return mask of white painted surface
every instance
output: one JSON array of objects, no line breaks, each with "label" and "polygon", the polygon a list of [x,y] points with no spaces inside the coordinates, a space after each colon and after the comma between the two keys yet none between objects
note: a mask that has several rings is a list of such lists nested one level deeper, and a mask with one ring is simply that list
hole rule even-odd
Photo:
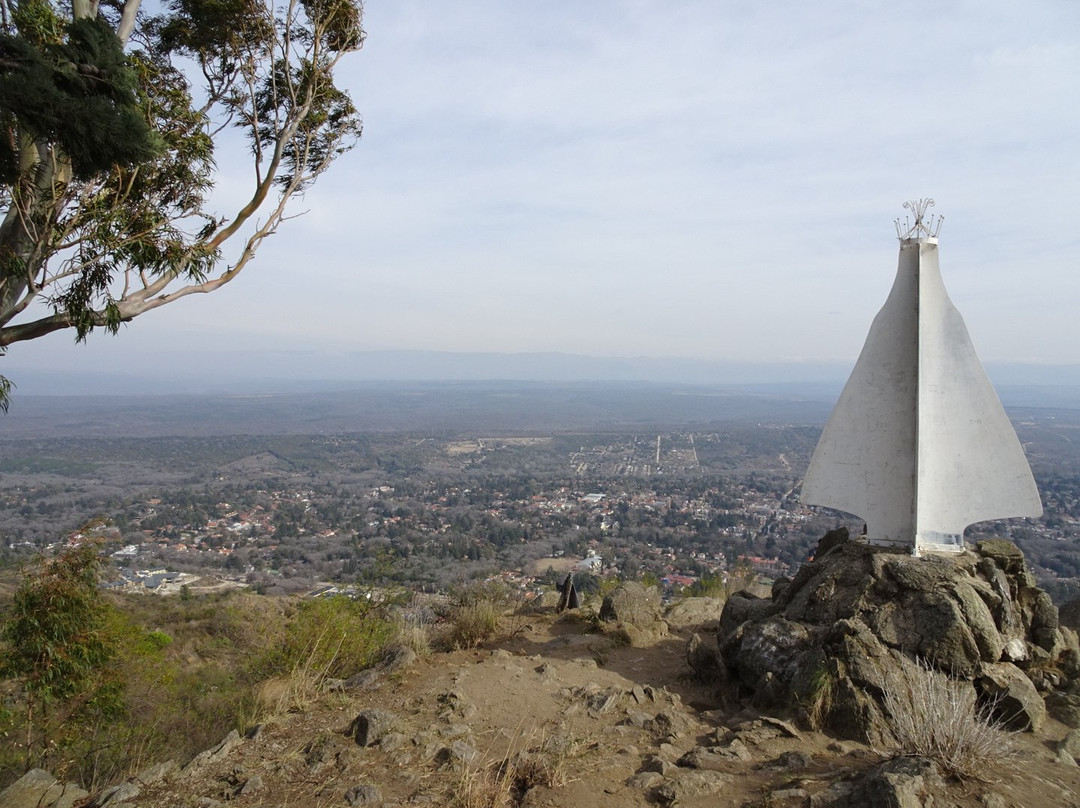
[{"label": "white painted surface", "polygon": [[824,430],[803,483],[802,501],[854,514],[865,519],[870,542],[934,550],[961,550],[963,529],[978,521],[1019,516],[1039,516],[1043,509],[1020,443],[979,361],[960,314],[949,299],[940,276],[937,238],[902,239],[897,276],[888,298],[875,319],[855,367]]}]

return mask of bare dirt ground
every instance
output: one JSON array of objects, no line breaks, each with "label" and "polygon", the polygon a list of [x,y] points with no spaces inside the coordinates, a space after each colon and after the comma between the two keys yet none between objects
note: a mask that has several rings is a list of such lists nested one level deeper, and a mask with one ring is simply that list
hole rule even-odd
[{"label": "bare dirt ground", "polygon": [[[689,679],[684,647],[695,627],[682,628],[646,647],[631,647],[594,631],[588,618],[540,614],[507,619],[504,633],[477,649],[427,655],[403,670],[374,679],[365,686],[328,693],[306,709],[277,717],[230,751],[143,789],[131,804],[153,808],[207,807],[229,800],[240,806],[444,806],[519,805],[534,808],[635,808],[660,804],[684,808],[813,805],[833,783],[855,777],[883,761],[885,756],[860,744],[770,720],[753,723],[758,714],[729,700],[726,694]],[[1080,768],[1058,760],[1051,746],[1069,730],[1051,721],[1043,733],[1020,735],[1020,754],[1014,765],[986,772],[985,780],[949,781],[932,805],[971,808],[1080,806]],[[474,792],[519,752],[532,750],[531,759],[544,761],[542,776],[525,777],[520,768],[504,790],[504,802],[482,802]],[[699,769],[674,763],[698,747],[710,747],[740,725],[745,730],[745,759],[699,760]],[[367,709],[392,714],[390,733],[364,748],[348,734],[356,716]]]}]

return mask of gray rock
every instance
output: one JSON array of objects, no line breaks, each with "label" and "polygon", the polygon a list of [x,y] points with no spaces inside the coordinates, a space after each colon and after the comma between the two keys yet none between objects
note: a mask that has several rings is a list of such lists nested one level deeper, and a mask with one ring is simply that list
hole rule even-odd
[{"label": "gray rock", "polygon": [[694,633],[687,645],[686,660],[696,679],[704,683],[720,685],[728,681],[728,673],[720,651],[714,642],[705,642],[698,633]]},{"label": "gray rock", "polygon": [[636,727],[640,729],[648,729],[651,725],[653,720],[653,716],[647,713],[639,711],[630,711],[623,723],[628,726]]},{"label": "gray rock", "polygon": [[1063,749],[1058,749],[1055,754],[1055,761],[1060,764],[1072,768],[1076,768],[1077,764],[1076,760],[1073,756]]},{"label": "gray rock", "polygon": [[[77,804],[82,806],[89,795],[89,792],[74,784],[70,783],[62,784],[58,783],[50,790],[42,804],[52,808],[72,808]],[[7,805],[0,795],[0,805]],[[48,800],[52,800],[51,805]]]},{"label": "gray rock", "polygon": [[683,800],[704,796],[710,796],[718,793],[732,781],[730,776],[719,772],[702,770],[691,770],[676,774],[668,778],[656,789],[655,796],[658,803],[665,806],[674,806]]},{"label": "gray rock", "polygon": [[104,808],[104,806],[117,806],[136,797],[141,793],[142,787],[136,783],[129,781],[112,786],[102,791],[94,800],[91,804],[91,808]]},{"label": "gray rock", "polygon": [[683,627],[690,626],[700,626],[704,628],[710,625],[718,625],[721,616],[725,605],[725,598],[703,597],[688,597],[677,601],[668,608],[664,614],[665,621],[671,626]]},{"label": "gray rock", "polygon": [[919,659],[968,687],[977,678],[983,702],[996,697],[1019,717],[1013,724],[1039,727],[1047,709],[1071,726],[1080,726],[1080,641],[1072,630],[1061,626],[1048,594],[1037,588],[1019,549],[1009,541],[980,541],[978,552],[913,557],[857,542],[834,540],[768,600],[742,595],[730,597],[721,616],[716,655],[707,641],[692,640],[687,655],[694,671],[722,670],[738,682],[759,707],[792,707],[840,736],[877,745],[888,741],[890,733],[881,694],[894,691]]},{"label": "gray rock", "polygon": [[790,724],[779,719],[763,716],[756,719],[739,723],[733,729],[738,738],[746,743],[754,745],[760,745],[777,738],[785,736],[790,738],[801,739],[801,734]]},{"label": "gray rock", "polygon": [[1059,608],[1059,624],[1075,631],[1080,631],[1080,596],[1067,602]]},{"label": "gray rock", "polygon": [[741,741],[735,739],[728,745],[708,748],[700,747],[691,750],[677,760],[679,767],[715,771],[729,771],[733,763],[743,763],[753,760],[753,756]]},{"label": "gray rock", "polygon": [[382,672],[374,669],[371,669],[359,672],[347,678],[343,684],[343,688],[347,690],[370,690],[375,689],[379,686]]},{"label": "gray rock", "polygon": [[216,746],[202,752],[197,755],[180,770],[186,775],[194,774],[205,766],[220,760],[230,754],[233,749],[242,744],[243,740],[237,731],[233,730]]},{"label": "gray rock", "polygon": [[1080,729],[1073,729],[1060,741],[1055,745],[1055,749],[1059,751],[1064,751],[1073,758],[1080,758]]},{"label": "gray rock", "polygon": [[383,798],[381,792],[376,786],[368,784],[362,784],[354,787],[346,791],[344,795],[345,802],[353,808],[357,808],[357,806],[363,806],[367,808],[379,808],[383,802]]},{"label": "gray rock", "polygon": [[939,803],[935,802],[935,795],[942,792],[944,784],[933,762],[923,758],[897,758],[876,767],[852,784],[837,784],[812,800],[811,805],[815,808],[865,808],[869,806],[884,808],[931,808]]},{"label": "gray rock", "polygon": [[1045,721],[1046,709],[1045,703],[1028,677],[1018,668],[1009,662],[983,666],[980,676],[974,682],[983,702],[989,706],[991,717],[1011,729],[1038,731]]},{"label": "gray rock", "polygon": [[176,761],[170,760],[149,767],[138,773],[134,780],[144,785],[150,785],[160,781],[169,775],[177,766]]},{"label": "gray rock", "polygon": [[781,753],[778,757],[764,764],[764,768],[776,770],[800,770],[809,768],[812,763],[812,756],[801,751],[793,750]]},{"label": "gray rock", "polygon": [[664,779],[662,774],[652,771],[643,771],[635,774],[626,781],[626,786],[643,791],[647,791],[659,785]]},{"label": "gray rock", "polygon": [[304,756],[304,761],[309,771],[313,774],[317,774],[327,767],[341,763],[343,754],[347,748],[346,742],[334,736],[324,734],[308,742],[302,749]]},{"label": "gray rock", "polygon": [[1026,645],[1023,640],[1015,637],[1005,641],[1000,660],[1017,663],[1030,659],[1030,654]]},{"label": "gray rock", "polygon": [[1048,713],[1056,720],[1070,727],[1080,727],[1080,693],[1075,692],[1071,691],[1058,691],[1048,694],[1044,700]]},{"label": "gray rock", "polygon": [[647,727],[661,735],[678,738],[697,729],[698,723],[690,716],[680,710],[663,710],[654,717]]},{"label": "gray rock", "polygon": [[245,781],[238,791],[238,795],[244,796],[252,794],[264,789],[264,782],[261,775],[255,774]]},{"label": "gray rock", "polygon": [[1013,543],[1003,539],[993,538],[977,541],[976,546],[977,552],[982,556],[991,560],[1006,573],[1019,573],[1023,568],[1025,563],[1022,551]]},{"label": "gray rock", "polygon": [[363,747],[367,747],[375,745],[386,735],[396,730],[401,722],[395,714],[385,711],[372,709],[361,712],[353,721],[347,734],[356,740],[357,744]]},{"label": "gray rock", "polygon": [[389,674],[397,673],[410,667],[415,663],[418,658],[416,652],[407,646],[399,646],[392,650],[385,660],[381,663],[380,668]]},{"label": "gray rock", "polygon": [[434,762],[440,766],[457,767],[462,764],[469,764],[478,760],[480,756],[479,750],[462,740],[455,740],[448,746],[442,748],[434,757]]},{"label": "gray rock", "polygon": [[744,624],[751,621],[758,621],[777,612],[779,607],[770,599],[764,599],[745,592],[739,592],[732,595],[726,602],[721,615],[719,630],[720,636],[728,636]]},{"label": "gray rock", "polygon": [[639,772],[654,772],[665,776],[675,772],[679,766],[658,755],[649,755],[644,760],[639,768]]},{"label": "gray rock", "polygon": [[396,732],[392,732],[383,736],[379,742],[379,748],[383,751],[388,753],[396,751],[405,745],[408,741],[407,737],[402,733]]},{"label": "gray rock", "polygon": [[616,708],[622,700],[625,691],[618,688],[608,688],[608,689],[592,695],[587,698],[586,705],[589,715],[594,718],[606,713],[610,712]]},{"label": "gray rock", "polygon": [[999,632],[990,609],[972,586],[964,581],[959,581],[952,591],[959,604],[963,618],[971,632],[979,651],[982,661],[995,662],[1001,658],[1006,642]]},{"label": "gray rock", "polygon": [[40,805],[47,805],[52,802],[45,802],[45,795],[58,784],[56,780],[48,771],[40,769],[32,769],[0,792],[0,804],[8,808],[36,808]]},{"label": "gray rock", "polygon": [[778,808],[800,808],[809,804],[810,798],[808,792],[804,789],[795,787],[793,788],[784,788],[771,791],[768,796],[768,805]]},{"label": "gray rock", "polygon": [[812,636],[806,625],[777,616],[764,621],[750,625],[743,631],[739,651],[738,665],[744,681],[750,683],[759,682],[767,673],[785,685],[791,681],[799,669],[801,660],[813,642]]},{"label": "gray rock", "polygon": [[661,611],[659,593],[655,587],[646,587],[637,581],[629,581],[621,584],[604,598],[599,615],[601,620],[641,626],[649,626],[661,620]]}]

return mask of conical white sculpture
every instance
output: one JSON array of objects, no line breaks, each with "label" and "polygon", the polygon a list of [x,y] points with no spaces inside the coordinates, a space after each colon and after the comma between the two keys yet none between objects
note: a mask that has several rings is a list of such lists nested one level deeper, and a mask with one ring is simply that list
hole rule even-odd
[{"label": "conical white sculpture", "polygon": [[961,552],[965,527],[981,520],[1042,515],[1041,501],[1022,447],[975,352],[962,317],[950,301],[940,277],[937,237],[942,218],[925,223],[924,216],[933,199],[904,204],[916,216],[914,225],[906,229],[897,221],[900,248],[898,273],[888,298],[873,322],[861,354],[820,439],[803,482],[801,501],[854,514],[865,519],[869,543],[910,548],[915,555],[924,550]]}]

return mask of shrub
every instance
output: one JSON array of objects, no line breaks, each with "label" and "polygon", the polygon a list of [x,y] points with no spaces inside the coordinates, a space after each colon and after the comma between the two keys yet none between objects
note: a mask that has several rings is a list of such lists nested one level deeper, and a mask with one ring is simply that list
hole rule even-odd
[{"label": "shrub", "polygon": [[884,690],[883,702],[889,717],[891,731],[896,741],[895,754],[922,756],[934,760],[950,775],[981,779],[1013,758],[1017,751],[1014,735],[990,718],[996,704],[990,704],[981,709],[976,708],[974,692],[965,683],[951,680],[944,674],[934,670],[923,660],[917,659],[917,666],[904,666],[902,674],[897,677],[898,687]]},{"label": "shrub", "polygon": [[407,647],[418,656],[426,656],[431,652],[429,630],[429,626],[421,615],[415,615],[404,614],[396,621],[394,645]]},{"label": "shrub", "polygon": [[470,648],[493,635],[498,629],[502,616],[511,605],[511,593],[507,587],[499,583],[476,583],[452,590],[450,604],[446,614],[446,622],[436,643],[444,649]]},{"label": "shrub", "polygon": [[0,656],[0,676],[15,678],[21,686],[24,768],[67,764],[66,748],[74,746],[88,728],[95,728],[117,720],[123,712],[122,683],[111,663],[119,651],[116,639],[108,630],[113,611],[98,589],[98,576],[102,563],[98,543],[89,542],[64,549],[54,558],[45,560],[21,582],[0,632],[3,643]]},{"label": "shrub", "polygon": [[321,677],[347,677],[380,661],[395,633],[394,625],[385,615],[382,609],[363,600],[355,600],[341,595],[303,601],[285,627],[283,640],[277,648],[268,649],[258,666],[266,676],[288,674],[302,668]]},{"label": "shrub", "polygon": [[470,648],[490,637],[497,631],[504,607],[492,600],[484,600],[466,604],[456,608],[452,615],[448,633],[445,638],[445,644],[455,648]]}]

